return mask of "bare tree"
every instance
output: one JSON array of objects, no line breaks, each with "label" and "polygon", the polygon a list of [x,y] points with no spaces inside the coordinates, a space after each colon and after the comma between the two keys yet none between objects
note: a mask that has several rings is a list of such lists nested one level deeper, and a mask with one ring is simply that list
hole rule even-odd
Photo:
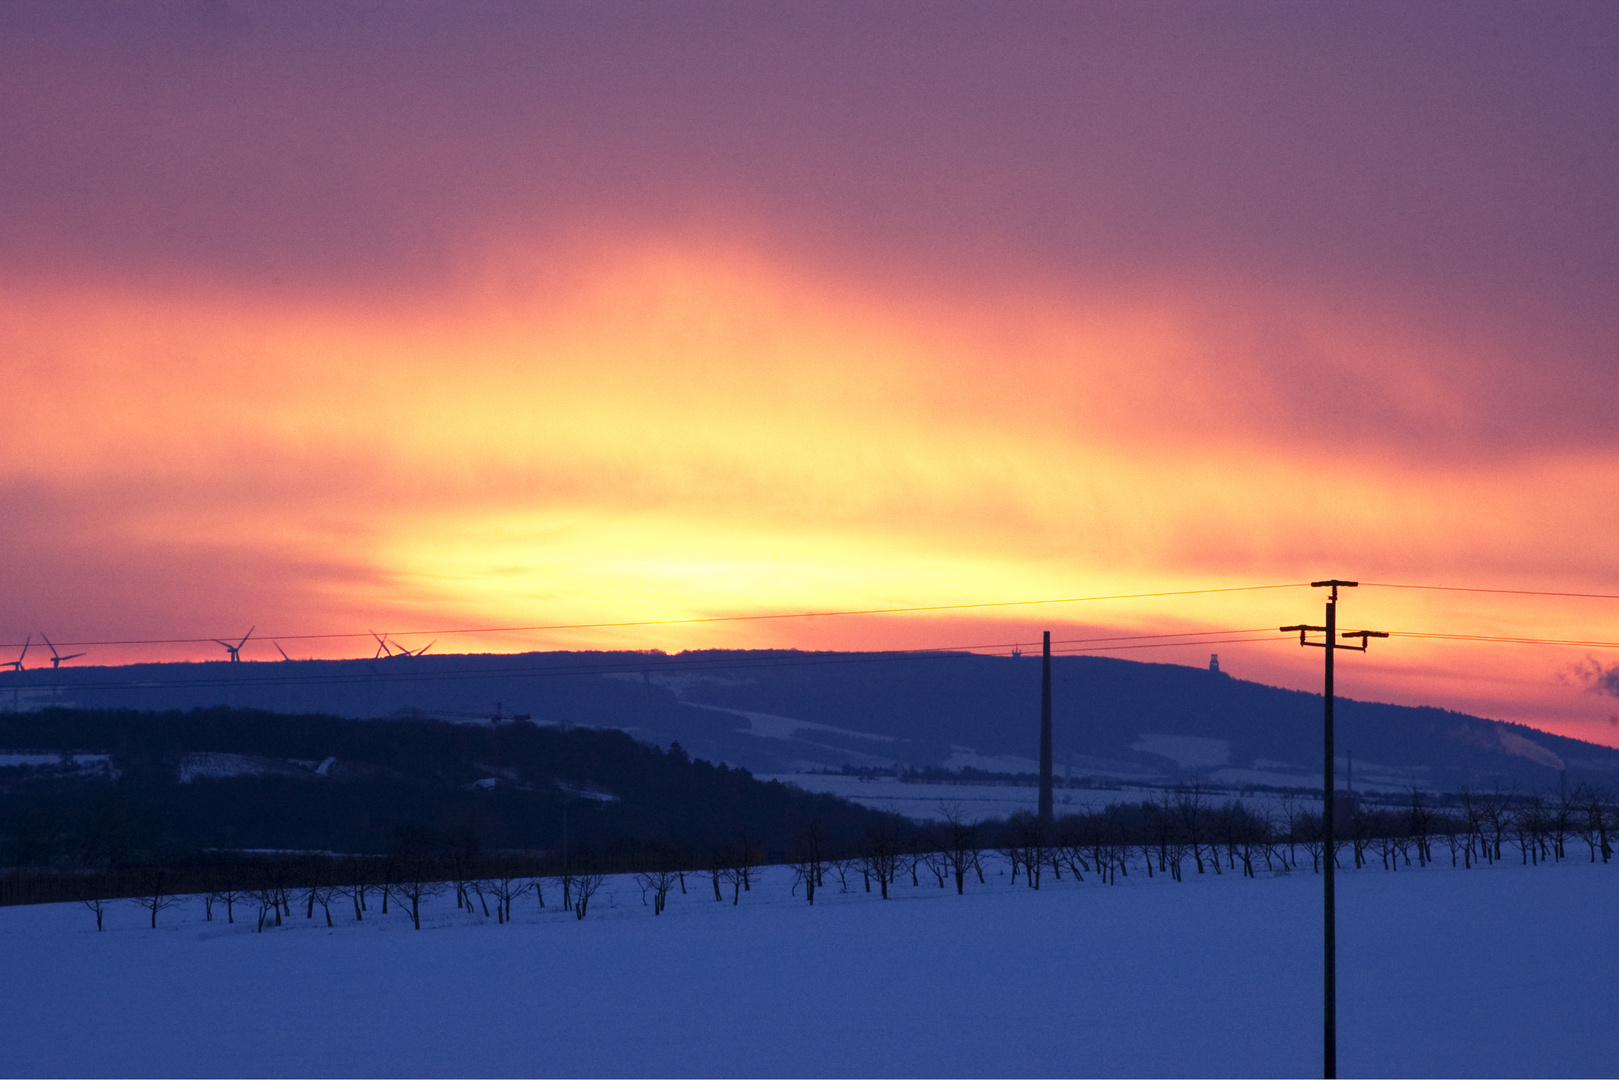
[{"label": "bare tree", "polygon": [[210,916],[213,901],[223,903],[226,910],[228,923],[234,924],[234,904],[240,899],[241,891],[238,864],[234,858],[226,857],[214,862],[210,869]]},{"label": "bare tree", "polygon": [[1459,823],[1453,818],[1448,815],[1441,815],[1436,820],[1442,835],[1451,854],[1453,868],[1458,867],[1458,855],[1466,848],[1469,867],[1471,863],[1471,851],[1465,836],[1465,830],[1459,827]]},{"label": "bare tree", "polygon": [[345,876],[347,880],[346,894],[352,903],[356,921],[363,921],[363,915],[367,908],[366,897],[370,884],[365,862],[358,858],[350,858],[345,861]]},{"label": "bare tree", "polygon": [[[561,873],[555,876],[558,887],[561,891],[564,911],[574,911],[576,873],[565,863]],[[716,898],[718,899],[718,889],[716,885]]]},{"label": "bare tree", "polygon": [[1577,792],[1575,798],[1578,808],[1575,823],[1577,834],[1588,844],[1591,862],[1595,863],[1599,850],[1605,864],[1612,854],[1607,841],[1609,817],[1608,800],[1604,792],[1593,786],[1582,786]]},{"label": "bare tree", "polygon": [[1499,780],[1488,793],[1478,801],[1482,824],[1490,830],[1485,839],[1488,857],[1492,863],[1501,860],[1503,843],[1512,826],[1512,798],[1510,790],[1503,787]]},{"label": "bare tree", "polygon": [[276,886],[265,877],[248,891],[248,896],[258,907],[256,932],[262,933],[273,913],[275,926],[282,926],[279,891]]},{"label": "bare tree", "polygon": [[1560,779],[1558,799],[1551,821],[1555,860],[1560,861],[1566,857],[1566,842],[1568,834],[1575,829],[1574,823],[1577,813],[1577,796],[1568,790],[1566,771]]},{"label": "bare tree", "polygon": [[420,930],[420,905],[422,900],[437,894],[444,887],[441,882],[433,880],[429,867],[425,860],[418,858],[401,859],[398,871],[399,880],[392,886],[392,891],[404,902],[408,902],[414,928]]},{"label": "bare tree", "polygon": [[741,892],[750,891],[760,854],[754,847],[751,837],[746,833],[741,833],[737,844],[723,854],[715,865],[720,867],[715,886],[716,896],[719,896],[718,882],[723,881],[733,887],[733,906],[739,904]]},{"label": "bare tree", "polygon": [[393,855],[389,855],[382,861],[382,881],[381,885],[382,899],[381,914],[388,915],[390,895],[398,867],[398,861]]},{"label": "bare tree", "polygon": [[1030,888],[1038,890],[1041,882],[1042,871],[1047,862],[1048,839],[1044,825],[1035,815],[1026,811],[1021,811],[1009,817],[1009,823],[1014,829],[1014,842],[1024,869],[1026,882]]},{"label": "bare tree", "polygon": [[[502,858],[495,863],[492,876],[487,885],[496,900],[496,910],[497,924],[503,925],[511,921],[511,909],[513,900],[532,885],[522,880],[512,860],[508,858]],[[542,895],[540,906],[544,907]]]},{"label": "bare tree", "polygon": [[1358,798],[1351,798],[1350,824],[1351,844],[1355,867],[1360,870],[1366,863],[1365,853],[1372,840],[1371,820]]},{"label": "bare tree", "polygon": [[1279,800],[1279,810],[1281,817],[1281,824],[1285,831],[1285,840],[1287,847],[1287,860],[1290,868],[1297,869],[1296,846],[1298,837],[1301,812],[1295,792],[1289,791],[1282,794]]},{"label": "bare tree", "polygon": [[334,923],[330,909],[331,902],[344,892],[340,887],[332,885],[323,885],[310,888],[313,901],[322,907],[328,927],[333,927]]},{"label": "bare tree", "polygon": [[963,820],[959,804],[953,803],[943,806],[944,828],[942,855],[948,869],[956,884],[958,895],[963,895],[967,870],[973,865],[976,857],[976,829]]},{"label": "bare tree", "polygon": [[[1470,869],[1478,857],[1487,855],[1487,848],[1482,839],[1484,830],[1483,815],[1479,798],[1468,786],[1464,786],[1459,793],[1462,814],[1463,838],[1463,869]],[[1475,855],[1475,846],[1480,850]]]},{"label": "bare tree", "polygon": [[1432,862],[1431,837],[1433,816],[1425,803],[1421,789],[1413,783],[1410,789],[1409,832],[1416,846],[1419,866],[1424,866]]},{"label": "bare tree", "polygon": [[1181,866],[1187,849],[1180,836],[1178,804],[1168,791],[1164,791],[1150,806],[1149,817],[1159,861],[1159,871],[1169,873],[1176,882],[1182,881]]},{"label": "bare tree", "polygon": [[1021,846],[1014,841],[1009,840],[1008,842],[995,848],[995,852],[1008,862],[1010,870],[1009,884],[1015,884],[1019,869],[1023,864],[1023,852]]},{"label": "bare tree", "polygon": [[1312,871],[1317,874],[1322,871],[1323,861],[1326,855],[1325,848],[1325,830],[1323,818],[1319,813],[1305,811],[1300,814],[1297,823],[1301,841],[1312,861]]},{"label": "bare tree", "polygon": [[166,870],[158,866],[145,874],[145,884],[141,894],[131,899],[134,903],[149,913],[151,927],[156,929],[158,912],[181,905],[181,898],[170,895],[165,891],[167,880]]},{"label": "bare tree", "polygon": [[[848,879],[850,874],[861,867],[858,859],[843,858],[831,859],[828,864],[837,875],[839,880],[840,893],[846,893],[850,891]],[[866,890],[869,891],[869,879]]]},{"label": "bare tree", "polygon": [[1538,794],[1531,794],[1519,802],[1509,817],[1510,827],[1515,844],[1520,848],[1521,864],[1527,865],[1531,863],[1538,866],[1544,849],[1544,837],[1546,830],[1544,802]]},{"label": "bare tree", "polygon": [[306,919],[312,919],[315,905],[319,900],[317,896],[324,884],[324,876],[325,865],[323,860],[308,860],[306,864],[308,878]]},{"label": "bare tree", "polygon": [[574,895],[573,910],[578,920],[584,920],[589,902],[605,883],[605,874],[593,871],[577,872],[573,877]]},{"label": "bare tree", "polygon": [[1059,836],[1052,846],[1053,853],[1060,855],[1076,882],[1083,882],[1085,873],[1093,870],[1088,860],[1088,836],[1087,826],[1081,818],[1071,817],[1063,819]]},{"label": "bare tree", "polygon": [[938,888],[945,889],[946,880],[950,875],[950,865],[947,857],[941,846],[930,844],[921,856],[922,863],[935,878]]},{"label": "bare tree", "polygon": [[1611,859],[1613,851],[1608,838],[1614,815],[1613,799],[1606,792],[1598,791],[1592,798],[1590,805],[1599,837],[1599,848],[1604,864]]},{"label": "bare tree", "polygon": [[480,878],[475,877],[468,882],[465,907],[469,915],[473,914],[471,899],[474,895],[478,898],[483,918],[487,919],[490,915],[485,890],[489,883]]},{"label": "bare tree", "polygon": [[661,868],[653,871],[637,873],[635,879],[642,891],[642,901],[645,905],[648,892],[652,893],[654,915],[659,915],[665,907],[668,895],[678,882],[677,873],[666,868]]},{"label": "bare tree", "polygon": [[[480,851],[476,834],[469,828],[462,828],[455,832],[447,845],[448,867],[453,885],[458,909],[465,908],[470,915],[472,911],[470,885],[477,876],[477,868],[480,861]],[[489,914],[485,904],[485,915]]]},{"label": "bare tree", "polygon": [[[1174,811],[1181,833],[1191,848],[1198,874],[1205,873],[1205,860],[1201,852],[1208,813],[1208,807],[1201,784],[1195,783],[1177,790],[1174,802]],[[1220,873],[1218,857],[1211,846],[1210,854],[1216,874]]]},{"label": "bare tree", "polygon": [[860,858],[860,867],[867,880],[867,891],[870,891],[870,878],[875,877],[878,882],[882,898],[888,899],[889,887],[894,880],[898,868],[899,852],[899,842],[891,828],[881,827],[872,830],[868,835]]},{"label": "bare tree", "polygon": [[714,896],[716,902],[721,902],[724,898],[720,887],[725,876],[725,870],[721,856],[716,853],[711,856],[708,871]]},{"label": "bare tree", "polygon": [[795,876],[792,893],[796,895],[797,885],[803,883],[808,903],[813,906],[816,888],[820,885],[826,865],[823,847],[815,822],[810,822],[799,837],[796,856],[792,864]]},{"label": "bare tree", "polygon": [[100,898],[81,901],[84,905],[95,914],[98,933],[102,931],[104,915],[108,905],[107,901]]}]

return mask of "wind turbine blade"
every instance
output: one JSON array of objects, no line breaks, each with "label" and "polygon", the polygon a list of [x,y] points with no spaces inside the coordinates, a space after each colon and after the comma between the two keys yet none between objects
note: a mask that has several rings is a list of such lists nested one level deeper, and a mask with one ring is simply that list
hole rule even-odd
[{"label": "wind turbine blade", "polygon": [[290,658],[280,646],[278,642],[272,640],[272,643],[285,661],[290,661]]},{"label": "wind turbine blade", "polygon": [[45,636],[42,631],[42,638],[50,649],[52,653],[53,657],[58,655],[57,651],[46,635]]},{"label": "wind turbine blade", "polygon": [[427,652],[437,640],[435,639],[426,645],[415,651],[414,656],[420,656]]},{"label": "wind turbine blade", "polygon": [[82,652],[77,654],[72,654],[60,657],[61,660],[64,661],[82,657],[88,654]]},{"label": "wind turbine blade", "polygon": [[256,624],[247,632],[238,644],[235,648],[240,649],[251,636],[256,627]]}]

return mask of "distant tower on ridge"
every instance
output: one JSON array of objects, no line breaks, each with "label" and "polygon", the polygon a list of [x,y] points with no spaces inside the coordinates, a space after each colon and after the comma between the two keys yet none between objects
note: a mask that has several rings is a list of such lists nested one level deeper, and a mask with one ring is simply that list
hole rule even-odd
[{"label": "distant tower on ridge", "polygon": [[1217,654],[1211,654],[1209,665],[1209,671],[1218,675],[1221,671]]}]

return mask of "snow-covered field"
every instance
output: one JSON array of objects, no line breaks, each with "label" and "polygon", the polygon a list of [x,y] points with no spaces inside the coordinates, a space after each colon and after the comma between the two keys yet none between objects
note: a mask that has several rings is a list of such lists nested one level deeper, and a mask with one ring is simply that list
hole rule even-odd
[{"label": "snow-covered field", "polygon": [[[903,878],[892,901],[826,888],[813,908],[789,893],[790,874],[775,868],[735,907],[696,878],[655,918],[630,879],[612,879],[583,921],[526,897],[509,926],[458,912],[448,894],[435,899],[419,933],[401,913],[306,921],[300,907],[286,926],[255,935],[252,921],[203,923],[200,901],[162,914],[156,932],[133,904],[116,906],[98,935],[92,914],[75,904],[1,909],[0,1068],[6,1075],[1319,1075],[1320,879],[1308,873],[1246,880],[1233,873],[1174,881],[1135,873],[1113,886],[1046,879],[1038,893],[995,876],[963,897]],[[1619,869],[1574,862],[1557,866],[1345,872],[1340,879],[1340,1067],[1343,1075],[1611,1075],[1619,1065],[1612,990],[1619,979],[1619,937],[1614,931]]]},{"label": "snow-covered field", "polygon": [[[818,793],[832,794],[873,809],[900,814],[921,822],[943,822],[948,811],[969,824],[1006,817],[1019,812],[1036,812],[1039,789],[1033,784],[962,784],[904,782],[894,777],[873,777],[818,773],[760,774],[760,780],[775,780]],[[1058,785],[1053,794],[1057,816],[1095,812],[1115,803],[1157,802],[1167,793],[1164,787],[1121,785],[1117,787],[1072,788]],[[1242,793],[1239,789],[1207,787],[1203,797],[1215,806],[1237,799],[1251,810],[1278,813],[1283,801],[1280,795],[1264,792]],[[1312,803],[1319,807],[1319,794]],[[1296,801],[1305,806],[1304,796]]]}]

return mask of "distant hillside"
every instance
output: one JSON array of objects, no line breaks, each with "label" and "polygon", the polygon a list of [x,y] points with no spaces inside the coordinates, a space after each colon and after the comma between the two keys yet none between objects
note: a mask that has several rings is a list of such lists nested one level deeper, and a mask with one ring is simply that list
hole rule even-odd
[{"label": "distant hillside", "polygon": [[33,865],[138,860],[208,848],[384,853],[407,840],[544,854],[560,848],[565,829],[576,858],[663,849],[691,859],[747,841],[758,856],[788,849],[811,823],[828,842],[860,839],[886,816],[825,796],[755,779],[744,771],[690,760],[682,750],[667,752],[612,730],[543,728],[523,721],[474,726],[423,720],[355,721],[211,707],[181,714],[57,709],[0,716],[0,864]]},{"label": "distant hillside", "polygon": [[[537,653],[513,655],[395,657],[378,660],[171,664],[0,673],[0,706],[166,709],[217,705],[358,717],[425,715],[483,724],[493,715],[529,714],[540,725],[621,729],[663,747],[677,740],[696,757],[768,774],[849,765],[973,767],[1011,773],[1035,769],[1040,660],[957,654],[828,653],[710,651],[683,653]],[[1284,690],[1190,667],[1090,657],[1058,657],[1054,662],[1054,725],[1058,772],[1076,777],[1160,783],[1197,777],[1232,785],[1319,786],[1320,695]],[[1356,787],[1455,789],[1465,784],[1501,783],[1544,789],[1566,782],[1619,780],[1619,751],[1460,713],[1344,700],[1339,711],[1340,776],[1352,770]]]}]

